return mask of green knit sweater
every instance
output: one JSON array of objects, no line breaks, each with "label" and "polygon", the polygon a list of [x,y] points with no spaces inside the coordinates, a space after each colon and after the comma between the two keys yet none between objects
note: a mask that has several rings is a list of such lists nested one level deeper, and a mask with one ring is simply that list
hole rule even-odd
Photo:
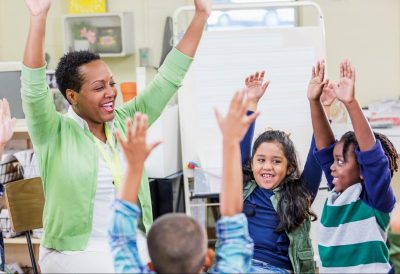
[{"label": "green knit sweater", "polygon": [[[100,155],[94,142],[94,137],[90,131],[82,127],[75,121],[56,112],[51,93],[46,84],[46,76],[45,67],[34,69],[23,67],[21,80],[22,84],[21,94],[28,128],[38,162],[43,183],[45,198],[45,204],[43,216],[44,230],[42,244],[45,247],[63,251],[85,250],[92,228],[93,209],[97,183],[98,164]],[[139,111],[148,115],[150,125],[157,119],[168,102],[180,86],[185,75],[193,59],[173,48],[155,78],[142,93],[135,98],[115,110],[114,128],[118,129],[124,133],[126,118],[133,117],[135,112]],[[142,213],[142,222],[147,231],[152,223],[152,211],[148,180],[144,173],[139,192],[139,197]]]}]

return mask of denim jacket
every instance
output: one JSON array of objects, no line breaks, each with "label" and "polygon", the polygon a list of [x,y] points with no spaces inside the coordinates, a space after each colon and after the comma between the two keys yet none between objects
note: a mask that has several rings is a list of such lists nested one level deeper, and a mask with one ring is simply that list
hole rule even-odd
[{"label": "denim jacket", "polygon": [[[293,269],[295,273],[315,273],[314,255],[310,235],[311,222],[309,219],[300,226],[291,232],[286,232],[289,239],[289,248],[288,252],[289,256]],[[256,182],[253,179],[244,185],[243,194],[244,200],[252,193],[257,186]],[[279,199],[279,187],[273,190],[274,194],[271,198],[271,201],[275,210],[277,210],[277,206]]]},{"label": "denim jacket", "polygon": [[[211,273],[248,273],[251,266],[251,261],[253,253],[253,242],[249,235],[248,231],[247,220],[244,214],[238,214],[231,217],[223,217],[217,222],[216,227],[217,239],[215,260]],[[142,262],[139,257],[136,240],[137,226],[138,220],[140,213],[138,206],[122,200],[115,200],[113,204],[113,211],[111,223],[109,230],[109,239],[112,251],[114,263],[114,269],[116,273],[153,273]]]}]

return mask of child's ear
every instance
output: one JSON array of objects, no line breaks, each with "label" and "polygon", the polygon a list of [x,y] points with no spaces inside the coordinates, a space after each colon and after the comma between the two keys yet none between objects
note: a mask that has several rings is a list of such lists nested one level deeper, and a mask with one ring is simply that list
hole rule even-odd
[{"label": "child's ear", "polygon": [[150,270],[154,272],[155,272],[155,269],[153,264],[150,260],[147,264],[147,266],[149,269]]}]

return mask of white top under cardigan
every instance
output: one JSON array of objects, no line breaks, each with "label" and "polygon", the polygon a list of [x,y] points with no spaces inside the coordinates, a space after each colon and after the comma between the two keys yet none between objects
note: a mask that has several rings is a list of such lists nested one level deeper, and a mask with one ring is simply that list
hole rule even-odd
[{"label": "white top under cardigan", "polygon": [[[110,258],[112,258],[111,250],[108,243],[108,237],[107,233],[111,216],[111,205],[116,195],[116,191],[111,170],[109,168],[99,152],[100,157],[99,158],[97,184],[93,210],[92,231],[85,249],[81,251],[61,251],[62,254],[78,254],[84,252],[96,251],[100,250],[104,251],[106,250],[110,252]],[[72,107],[70,106],[66,115],[68,117],[74,120],[84,129],[89,129],[87,122],[75,113]],[[143,261],[149,261],[146,242],[142,239],[137,242],[145,245],[140,247],[140,254]],[[118,148],[119,160],[123,174],[125,174],[126,164],[123,153]],[[102,143],[103,147],[112,160],[112,151],[110,145],[108,143]],[[42,257],[48,252],[52,252],[52,250],[41,246]],[[113,121],[107,123],[112,133],[113,131]]]}]

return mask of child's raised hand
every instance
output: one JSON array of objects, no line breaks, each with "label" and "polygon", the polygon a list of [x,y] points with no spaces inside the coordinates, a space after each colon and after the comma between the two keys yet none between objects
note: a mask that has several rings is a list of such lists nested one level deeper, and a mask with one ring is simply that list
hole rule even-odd
[{"label": "child's raised hand", "polygon": [[134,121],[133,126],[130,119],[127,119],[126,124],[126,140],[123,140],[121,135],[119,131],[115,131],[115,135],[124,153],[129,166],[134,167],[139,167],[143,166],[144,162],[152,150],[161,143],[161,141],[155,142],[151,144],[147,144],[146,140],[147,130],[147,115],[136,112],[134,117]]},{"label": "child's raised hand", "polygon": [[215,111],[216,118],[223,136],[223,139],[239,143],[242,139],[251,123],[256,119],[259,114],[257,111],[247,117],[246,112],[248,103],[245,97],[244,91],[237,91],[234,95],[231,101],[227,115],[224,118],[216,108]]},{"label": "child's raised hand", "polygon": [[340,68],[340,81],[337,89],[336,90],[336,95],[339,100],[344,103],[350,103],[354,101],[355,95],[355,70],[353,66],[352,68],[350,61],[346,60],[341,63]]},{"label": "child's raised hand", "polygon": [[270,82],[268,80],[263,83],[265,74],[265,70],[260,72],[256,72],[256,73],[249,76],[245,79],[245,84],[246,88],[245,89],[247,97],[249,104],[253,104],[257,105],[259,101],[264,94]]},{"label": "child's raised hand", "polygon": [[334,82],[330,80],[324,84],[321,96],[320,98],[322,105],[327,106],[331,106],[334,101],[336,98],[336,90],[338,87],[338,85]]},{"label": "child's raised hand", "polygon": [[16,124],[16,120],[15,118],[11,118],[10,110],[8,101],[4,98],[5,99],[0,100],[0,147],[4,147],[6,143],[10,140],[13,134],[13,130]]},{"label": "child's raised hand", "polygon": [[321,96],[323,87],[325,83],[324,81],[325,73],[325,61],[320,59],[312,69],[312,74],[308,87],[307,96],[310,101],[319,101]]},{"label": "child's raised hand", "polygon": [[48,10],[50,9],[51,3],[52,0],[25,0],[26,4],[28,7],[30,11],[31,15],[35,16],[43,14],[47,14]]}]

